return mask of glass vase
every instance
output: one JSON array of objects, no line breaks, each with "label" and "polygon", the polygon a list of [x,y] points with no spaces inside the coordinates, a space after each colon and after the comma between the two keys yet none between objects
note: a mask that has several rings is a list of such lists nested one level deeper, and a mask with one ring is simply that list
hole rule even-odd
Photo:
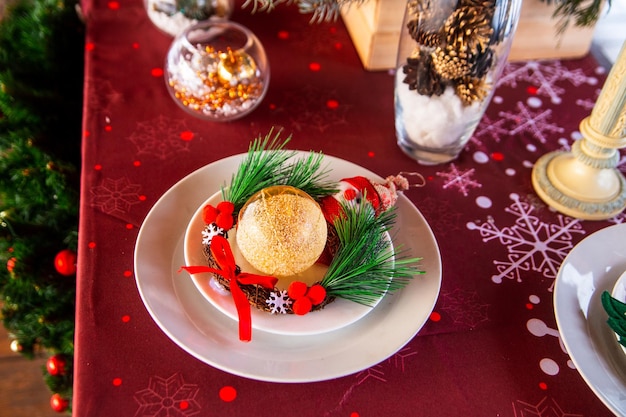
[{"label": "glass vase", "polygon": [[242,117],[250,113],[260,104],[268,89],[270,76],[270,67],[264,48],[259,39],[247,28],[239,24],[228,21],[217,22],[205,21],[189,27],[175,37],[168,51],[165,66],[165,79],[167,88],[174,101],[185,111],[199,118],[210,121],[231,121]]},{"label": "glass vase", "polygon": [[457,158],[475,130],[491,99],[498,79],[506,63],[519,17],[521,0],[408,0],[399,43],[394,92],[396,137],[399,147],[408,155],[420,163],[430,165],[445,163]]},{"label": "glass vase", "polygon": [[149,18],[155,26],[164,32],[172,36],[176,36],[188,27],[199,22],[207,20],[227,20],[232,13],[234,0],[144,0],[144,5]]}]

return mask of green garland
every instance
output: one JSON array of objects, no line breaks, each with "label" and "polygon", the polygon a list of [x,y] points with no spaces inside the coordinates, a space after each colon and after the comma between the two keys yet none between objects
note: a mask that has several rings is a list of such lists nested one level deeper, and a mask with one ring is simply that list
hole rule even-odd
[{"label": "green garland", "polygon": [[61,373],[53,375],[44,370],[44,379],[51,390],[67,402],[67,410],[71,412],[74,326],[75,276],[65,276],[58,271],[54,263],[55,255],[66,249],[76,252],[77,243],[82,106],[84,26],[76,14],[77,0],[15,0],[8,5],[0,25],[0,260],[0,299],[2,303],[1,317],[16,350],[29,358],[41,353],[58,356],[65,365]]}]

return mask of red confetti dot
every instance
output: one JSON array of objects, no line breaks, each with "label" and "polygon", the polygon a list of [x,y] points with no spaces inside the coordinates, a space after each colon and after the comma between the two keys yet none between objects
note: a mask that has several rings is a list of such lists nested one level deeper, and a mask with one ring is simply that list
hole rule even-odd
[{"label": "red confetti dot", "polygon": [[144,195],[141,195],[137,198],[141,201],[144,201],[148,198]]},{"label": "red confetti dot", "polygon": [[341,50],[343,47],[342,43],[338,42],[337,41],[334,45],[334,48],[337,50]]},{"label": "red confetti dot", "polygon": [[84,131],[83,134],[84,137],[86,138],[90,136],[90,132],[88,131]]},{"label": "red confetti dot", "polygon": [[499,152],[493,152],[491,156],[493,160],[497,161],[501,161],[504,160],[504,154],[503,154]]},{"label": "red confetti dot", "polygon": [[435,178],[431,175],[429,175],[428,177],[427,175],[427,180],[430,181],[431,181]]},{"label": "red confetti dot", "polygon": [[289,37],[290,36],[288,31],[282,30],[278,32],[278,38],[284,40],[288,39]]},{"label": "red confetti dot", "polygon": [[338,108],[339,107],[339,103],[338,101],[333,99],[329,99],[326,103],[326,107],[333,110]]},{"label": "red confetti dot", "polygon": [[275,110],[277,107],[274,103],[270,103],[269,105],[269,109],[271,110]]},{"label": "red confetti dot", "polygon": [[131,277],[132,275],[132,271],[128,270],[124,271],[123,275],[126,277]]},{"label": "red confetti dot", "polygon": [[536,95],[538,91],[538,88],[533,86],[531,86],[527,88],[527,92],[532,95]]},{"label": "red confetti dot", "polygon": [[229,402],[234,401],[237,395],[237,392],[235,388],[231,386],[225,386],[220,389],[219,394],[220,399],[226,402]]},{"label": "red confetti dot", "polygon": [[547,388],[548,388],[546,383],[544,382],[540,382],[539,384],[539,388],[543,390],[547,390]]},{"label": "red confetti dot", "polygon": [[88,248],[93,249],[96,247],[96,243],[94,242],[89,242],[88,244]]},{"label": "red confetti dot", "polygon": [[137,167],[141,166],[141,161],[137,160],[136,159],[133,163],[134,166]]},{"label": "red confetti dot", "polygon": [[122,379],[120,378],[115,378],[112,380],[112,384],[115,386],[120,386],[122,383]]},{"label": "red confetti dot", "polygon": [[367,155],[371,158],[375,156],[375,153],[373,151],[369,151]]},{"label": "red confetti dot", "polygon": [[190,131],[184,131],[180,133],[180,138],[184,141],[191,141],[194,137],[194,133]]},{"label": "red confetti dot", "polygon": [[131,318],[130,317],[129,315],[126,315],[122,316],[122,322],[127,323],[129,322]]},{"label": "red confetti dot", "polygon": [[93,51],[95,48],[95,44],[92,42],[87,42],[85,45],[86,52],[87,51]]},{"label": "red confetti dot", "polygon": [[335,27],[331,27],[330,26],[329,31],[331,34],[335,34],[337,32],[337,28]]},{"label": "red confetti dot", "polygon": [[151,75],[154,77],[159,77],[163,76],[163,69],[161,68],[153,68],[151,71]]},{"label": "red confetti dot", "polygon": [[185,410],[189,408],[189,402],[184,400],[179,403],[179,407],[181,410]]},{"label": "red confetti dot", "polygon": [[94,170],[97,170],[98,171],[102,169],[102,165],[101,164],[98,164],[94,165]]},{"label": "red confetti dot", "polygon": [[118,10],[120,7],[120,3],[116,1],[110,1],[108,4],[109,9],[114,10]]},{"label": "red confetti dot", "polygon": [[358,417],[360,416],[358,412],[352,412],[350,415],[350,417]]},{"label": "red confetti dot", "polygon": [[112,126],[110,125],[106,125],[104,129],[106,130],[104,131],[111,132],[112,130]]},{"label": "red confetti dot", "polygon": [[527,303],[526,306],[526,307],[528,310],[532,310],[534,307],[531,303]]},{"label": "red confetti dot", "polygon": [[135,42],[132,44],[132,48],[135,49],[139,49],[139,43]]},{"label": "red confetti dot", "polygon": [[321,66],[320,64],[316,62],[313,62],[309,64],[309,69],[312,71],[316,72],[321,70]]},{"label": "red confetti dot", "polygon": [[441,319],[441,315],[437,312],[432,312],[430,315],[430,320],[434,322],[439,322]]},{"label": "red confetti dot", "polygon": [[126,229],[130,230],[133,229],[134,226],[131,224],[129,223],[125,225]]}]

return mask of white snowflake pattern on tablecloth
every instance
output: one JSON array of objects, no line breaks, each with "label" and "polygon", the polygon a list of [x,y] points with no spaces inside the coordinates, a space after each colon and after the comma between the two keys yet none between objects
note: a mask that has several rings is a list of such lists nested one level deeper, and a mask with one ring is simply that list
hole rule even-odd
[{"label": "white snowflake pattern on tablecloth", "polygon": [[123,177],[118,179],[105,178],[99,185],[95,186],[90,190],[91,194],[91,205],[108,214],[121,214],[129,212],[132,205],[142,202],[141,201],[139,193],[141,185],[131,183],[128,178]]},{"label": "white snowflake pattern on tablecloth", "polygon": [[585,417],[581,414],[577,414],[564,412],[560,405],[552,398],[548,397],[544,397],[536,404],[526,402],[519,400],[513,402],[513,411],[515,417]]},{"label": "white snowflake pattern on tablecloth", "polygon": [[549,97],[553,104],[558,104],[562,102],[561,97],[567,89],[558,85],[566,81],[575,86],[579,86],[586,83],[593,85],[597,83],[597,78],[587,76],[581,68],[570,69],[565,66],[559,61],[545,61],[541,62],[533,61],[529,61],[521,63],[509,63],[505,68],[502,75],[495,86],[499,87],[505,85],[515,88],[518,86],[518,82],[523,81],[529,83],[535,87],[534,94],[541,96]]},{"label": "white snowflake pattern on tablecloth", "polygon": [[521,283],[524,271],[531,271],[538,272],[552,281],[548,291],[552,291],[557,273],[564,258],[574,246],[574,235],[581,235],[585,233],[579,220],[558,214],[556,218],[557,223],[547,223],[540,220],[534,213],[536,209],[533,205],[523,200],[516,194],[510,194],[512,204],[503,211],[516,217],[513,225],[500,228],[491,217],[485,222],[470,222],[466,225],[469,230],[477,231],[481,234],[483,242],[496,240],[506,247],[508,254],[506,260],[493,260],[498,272],[490,277],[494,283],[502,283],[505,278]]},{"label": "white snowflake pattern on tablecloth", "polygon": [[483,142],[483,138],[490,139],[497,143],[499,143],[502,137],[510,136],[509,129],[505,125],[508,121],[504,118],[497,118],[497,120],[492,120],[486,113],[481,120],[476,130],[470,139],[472,143],[479,147],[486,145]]},{"label": "white snowflake pattern on tablecloth", "polygon": [[148,388],[135,392],[134,399],[140,405],[134,417],[185,417],[199,414],[201,410],[201,406],[195,399],[199,390],[198,385],[186,383],[180,373],[176,373],[168,378],[164,378],[157,376],[151,377]]},{"label": "white snowflake pattern on tablecloth", "polygon": [[463,196],[467,197],[471,188],[478,188],[482,187],[482,184],[472,178],[475,172],[474,167],[466,170],[461,170],[453,163],[451,163],[447,172],[437,172],[436,175],[444,179],[443,189],[454,188],[458,190]]},{"label": "white snowflake pattern on tablecloth", "polygon": [[186,120],[182,119],[173,119],[161,115],[157,118],[152,120],[137,123],[137,127],[133,133],[129,136],[129,140],[136,146],[138,155],[148,155],[153,156],[163,161],[169,160],[172,156],[182,152],[189,152],[191,139],[196,138],[196,134],[188,129]]},{"label": "white snowflake pattern on tablecloth", "polygon": [[546,143],[548,139],[547,134],[552,133],[561,133],[565,130],[556,124],[548,121],[552,115],[552,109],[536,110],[532,110],[523,103],[518,101],[517,106],[518,112],[502,111],[498,113],[500,117],[510,122],[514,126],[508,132],[510,136],[516,136],[523,133],[529,133],[542,143]]}]

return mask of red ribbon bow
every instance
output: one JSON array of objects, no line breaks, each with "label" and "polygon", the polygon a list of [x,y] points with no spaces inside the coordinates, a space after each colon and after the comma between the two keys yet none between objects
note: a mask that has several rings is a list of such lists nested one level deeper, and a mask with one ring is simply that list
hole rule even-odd
[{"label": "red ribbon bow", "polygon": [[181,268],[191,274],[202,273],[206,272],[220,275],[230,283],[230,288],[235,304],[238,315],[239,323],[239,337],[241,341],[250,341],[252,329],[251,316],[251,308],[248,300],[245,294],[239,286],[239,284],[244,285],[256,284],[268,289],[273,289],[278,279],[274,277],[252,274],[244,272],[237,274],[235,260],[231,249],[228,240],[221,235],[217,235],[212,238],[210,248],[212,254],[220,269],[217,269],[206,266],[190,266]]}]

